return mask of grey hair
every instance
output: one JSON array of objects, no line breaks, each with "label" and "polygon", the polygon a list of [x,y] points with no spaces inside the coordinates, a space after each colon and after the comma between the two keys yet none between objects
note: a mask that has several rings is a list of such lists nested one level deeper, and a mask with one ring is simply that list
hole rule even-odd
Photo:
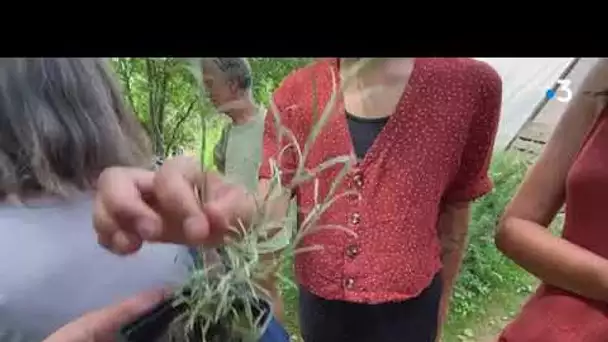
[{"label": "grey hair", "polygon": [[202,58],[201,65],[204,71],[205,66],[213,66],[226,76],[226,80],[235,82],[241,90],[250,90],[252,86],[252,74],[251,67],[246,58]]},{"label": "grey hair", "polygon": [[42,193],[64,195],[71,190],[84,190],[91,189],[99,173],[105,168],[112,166],[143,166],[150,163],[151,156],[149,143],[142,128],[130,109],[125,105],[120,89],[116,83],[112,70],[106,60],[95,58],[0,58],[0,199],[9,195],[36,195]]}]

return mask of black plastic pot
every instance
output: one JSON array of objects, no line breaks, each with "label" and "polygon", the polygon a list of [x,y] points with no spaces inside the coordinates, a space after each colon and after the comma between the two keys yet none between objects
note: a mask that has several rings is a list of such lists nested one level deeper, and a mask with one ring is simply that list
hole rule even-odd
[{"label": "black plastic pot", "polygon": [[[126,342],[157,342],[166,337],[172,322],[188,309],[185,303],[178,306],[173,306],[174,298],[169,298],[141,317],[123,327],[120,332],[119,341]],[[231,336],[229,327],[220,322],[209,327],[205,341],[210,342],[246,342],[235,336]],[[261,335],[264,332],[272,318],[270,303],[261,300],[252,310],[255,316],[262,315],[261,323],[259,329]],[[186,339],[181,340],[189,342],[202,342],[201,329],[197,326]],[[244,308],[235,307],[238,310],[243,310]]]}]

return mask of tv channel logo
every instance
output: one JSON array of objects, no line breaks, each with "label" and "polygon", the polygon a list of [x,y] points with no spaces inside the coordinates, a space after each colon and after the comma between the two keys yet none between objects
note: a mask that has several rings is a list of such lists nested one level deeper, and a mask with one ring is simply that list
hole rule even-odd
[{"label": "tv channel logo", "polygon": [[558,79],[556,82],[556,86],[546,91],[546,96],[549,101],[554,98],[558,101],[563,103],[567,103],[573,98],[573,93],[570,87],[571,83],[570,79]]}]

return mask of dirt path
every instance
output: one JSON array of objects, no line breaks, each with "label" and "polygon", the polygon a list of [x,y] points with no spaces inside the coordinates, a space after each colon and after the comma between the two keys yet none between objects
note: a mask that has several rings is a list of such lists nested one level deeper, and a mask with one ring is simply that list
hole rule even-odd
[{"label": "dirt path", "polygon": [[[462,342],[496,342],[498,336],[502,330],[511,320],[516,312],[504,312],[504,308],[496,308],[493,312],[488,312],[488,320],[485,324],[481,324],[474,329],[478,331],[469,339],[461,339]],[[523,305],[523,299],[522,302]]]}]

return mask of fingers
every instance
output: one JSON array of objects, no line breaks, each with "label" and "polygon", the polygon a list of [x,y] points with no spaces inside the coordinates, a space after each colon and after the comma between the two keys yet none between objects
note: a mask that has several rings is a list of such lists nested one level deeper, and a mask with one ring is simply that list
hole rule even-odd
[{"label": "fingers", "polygon": [[249,219],[253,213],[255,206],[255,200],[252,194],[248,194],[245,188],[242,186],[225,182],[218,174],[212,173],[206,173],[207,178],[206,182],[207,186],[207,200],[203,207],[203,210],[212,229],[206,243],[210,245],[215,245],[220,244],[223,240],[223,236],[230,231],[230,226],[233,226],[240,230],[239,219],[247,227]]},{"label": "fingers", "polygon": [[[105,170],[99,178],[97,185],[98,191],[96,196],[94,214],[94,225],[98,235],[98,243],[116,254],[129,254],[139,250],[143,241],[160,242],[168,242],[189,245],[215,245],[222,242],[224,234],[229,231],[229,224],[235,224],[237,218],[248,218],[252,211],[250,207],[255,206],[254,201],[248,197],[243,187],[224,182],[222,178],[215,174],[202,172],[197,161],[187,157],[177,157],[166,161],[156,173],[143,170],[116,167]],[[201,189],[205,204],[201,203],[197,189]]]},{"label": "fingers", "polygon": [[196,159],[185,157],[177,157],[166,161],[157,173],[154,179],[154,186],[157,204],[162,215],[174,229],[168,231],[162,236],[146,237],[190,245],[203,243],[209,235],[209,222],[201,209],[202,205],[197,194],[198,190],[204,188],[204,175]]},{"label": "fingers", "polygon": [[99,243],[110,250],[118,254],[125,254],[132,253],[140,248],[142,241],[141,236],[162,230],[162,222],[159,215],[149,207],[142,196],[153,193],[153,185],[154,173],[143,170],[116,167],[106,169],[100,176],[97,183],[97,192],[94,206],[93,223],[98,236]]},{"label": "fingers", "polygon": [[86,314],[78,319],[67,324],[45,339],[43,342],[74,342],[97,341],[114,341],[117,332],[123,325],[127,324],[151,310],[170,295],[167,290],[155,290],[138,295],[121,303]]},{"label": "fingers", "polygon": [[168,297],[166,290],[156,290],[141,294],[120,303],[89,314],[82,318],[82,324],[94,334],[94,341],[103,340],[108,336],[113,335],[124,325],[134,320],[148,312],[161,302]]},{"label": "fingers", "polygon": [[[98,200],[94,214],[94,219],[95,225],[98,235],[98,243],[109,250],[116,254],[122,255],[127,254],[131,254],[140,249],[143,241],[138,233],[127,230],[123,230],[120,226],[110,219],[112,216],[108,214],[103,205]],[[127,227],[131,227],[132,225],[128,223]]]}]

